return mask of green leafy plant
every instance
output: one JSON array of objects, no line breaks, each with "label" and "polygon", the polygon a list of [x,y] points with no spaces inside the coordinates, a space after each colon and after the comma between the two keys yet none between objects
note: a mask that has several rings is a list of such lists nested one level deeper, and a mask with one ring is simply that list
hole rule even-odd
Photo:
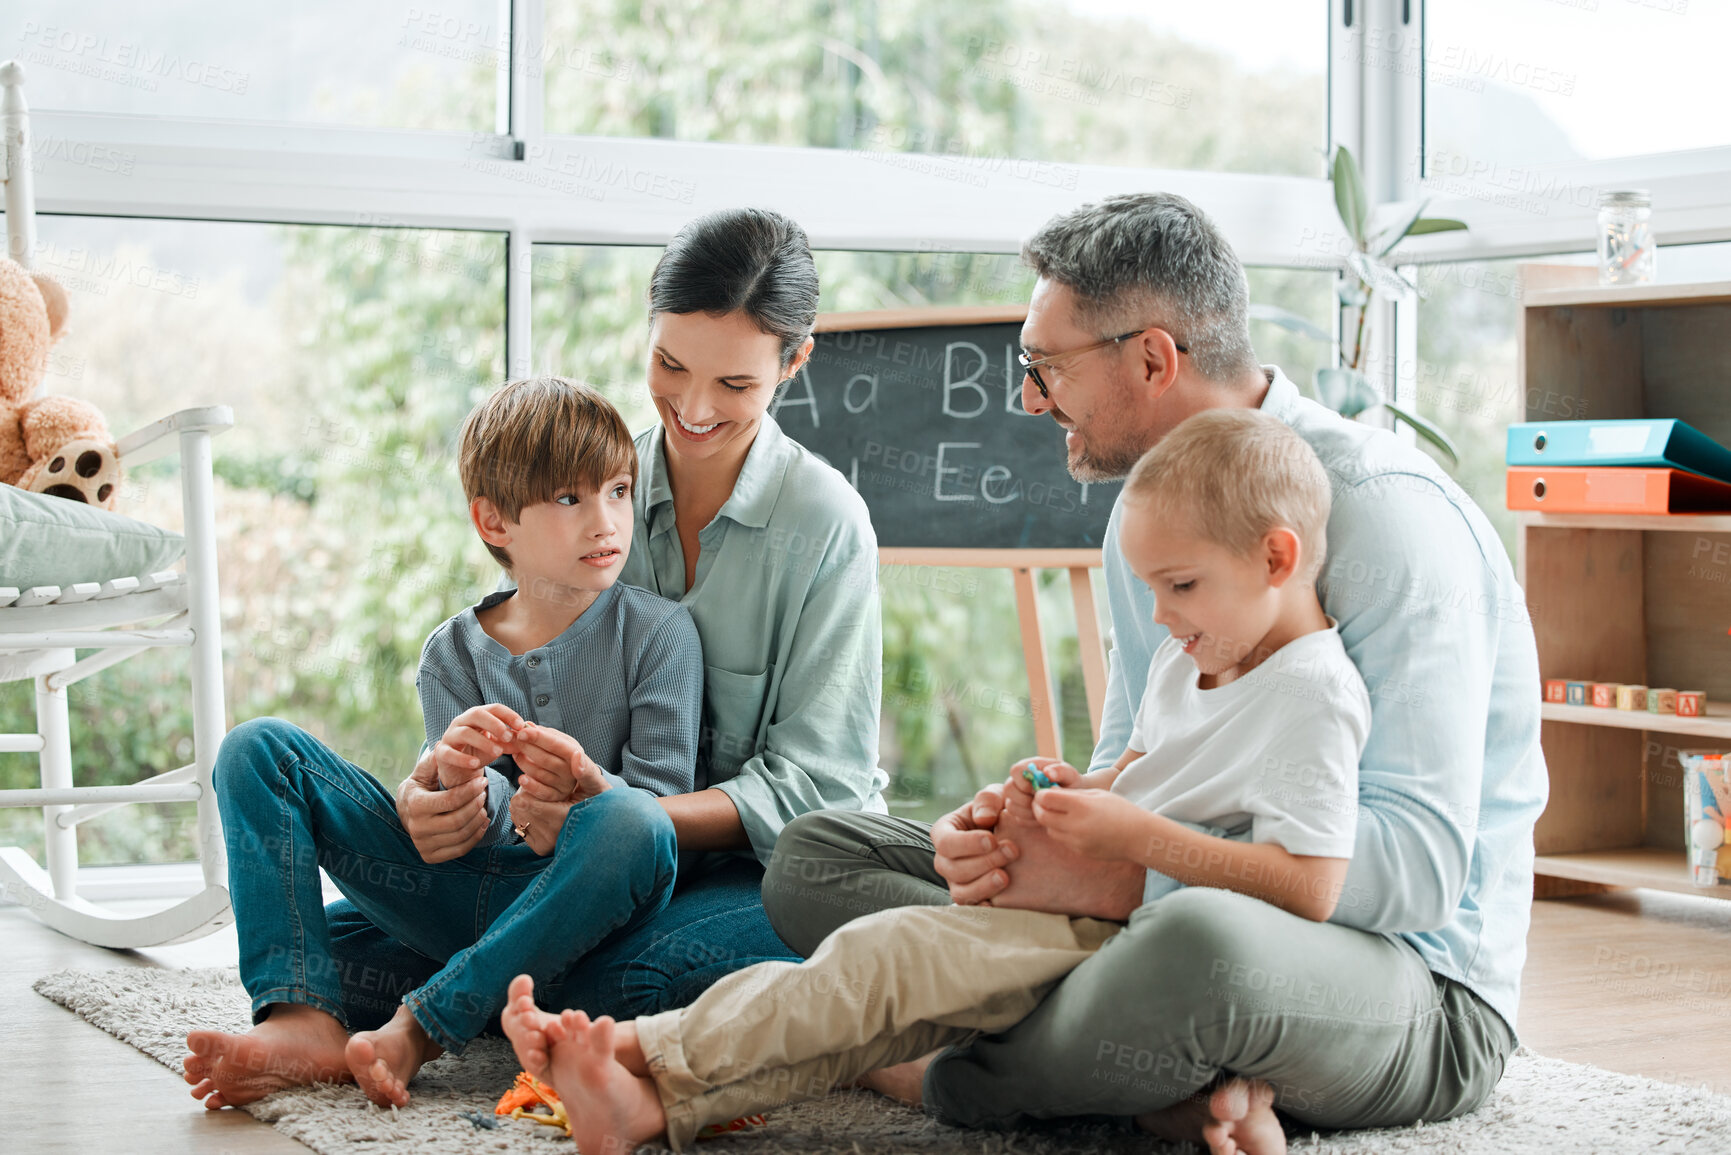
[{"label": "green leafy plant", "polygon": [[[1386,226],[1372,229],[1377,212],[1369,203],[1357,163],[1347,147],[1337,147],[1331,164],[1331,181],[1337,211],[1352,246],[1345,258],[1345,274],[1336,285],[1341,306],[1354,311],[1350,349],[1343,343],[1344,365],[1317,369],[1313,383],[1317,400],[1350,419],[1380,407],[1407,425],[1448,458],[1451,464],[1459,464],[1459,452],[1445,432],[1427,419],[1385,400],[1363,371],[1371,302],[1378,291],[1397,296],[1418,291],[1386,258],[1406,237],[1466,229],[1468,225],[1456,219],[1423,217],[1428,199],[1405,211]],[[1253,305],[1250,316],[1317,340],[1331,342],[1333,336],[1303,317],[1273,306]]]}]

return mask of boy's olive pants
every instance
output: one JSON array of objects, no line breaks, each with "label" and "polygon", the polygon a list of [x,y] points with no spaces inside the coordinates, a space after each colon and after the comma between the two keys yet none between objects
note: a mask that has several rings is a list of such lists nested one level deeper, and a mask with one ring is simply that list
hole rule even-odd
[{"label": "boy's olive pants", "polygon": [[[1185,888],[1138,909],[1124,928],[1083,961],[1016,1025],[951,1047],[930,1064],[923,1087],[927,1110],[954,1125],[1003,1128],[1031,1119],[1089,1115],[1130,1116],[1164,1108],[1206,1089],[1222,1072],[1265,1081],[1275,1088],[1277,1111],[1305,1125],[1330,1129],[1382,1127],[1448,1119],[1478,1108],[1499,1080],[1515,1040],[1501,1017],[1465,986],[1430,971],[1412,948],[1397,937],[1307,920],[1225,889]],[[834,930],[865,913],[895,907],[948,905],[948,888],[933,866],[934,850],[926,825],[891,816],[845,810],[804,814],[784,829],[762,887],[765,907],[778,934],[796,951],[810,955]]]},{"label": "boy's olive pants", "polygon": [[776,1105],[820,1097],[864,1074],[991,1031],[1006,1030],[1032,1011],[1055,983],[1122,929],[1118,923],[1027,911],[949,905],[899,907],[853,921],[830,934],[805,963],[763,962],[720,979],[686,1008],[636,1019],[637,1034],[666,1112],[669,1143],[677,1151],[685,1151],[705,1124],[720,1123]]}]

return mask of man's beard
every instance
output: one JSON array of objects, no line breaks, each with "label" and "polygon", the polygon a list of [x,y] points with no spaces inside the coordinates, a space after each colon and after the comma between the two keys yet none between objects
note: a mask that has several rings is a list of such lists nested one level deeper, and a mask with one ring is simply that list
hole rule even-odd
[{"label": "man's beard", "polygon": [[1129,443],[1103,447],[1091,442],[1084,434],[1082,447],[1067,459],[1067,470],[1073,479],[1082,483],[1097,483],[1121,480],[1127,476],[1148,447]]}]

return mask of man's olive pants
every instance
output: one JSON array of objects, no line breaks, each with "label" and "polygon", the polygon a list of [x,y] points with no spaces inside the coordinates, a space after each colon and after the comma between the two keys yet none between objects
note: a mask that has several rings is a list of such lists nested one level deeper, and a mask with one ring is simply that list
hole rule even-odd
[{"label": "man's olive pants", "polygon": [[[1206,1089],[1222,1072],[1268,1082],[1276,1091],[1275,1109],[1298,1123],[1329,1129],[1381,1127],[1447,1119],[1477,1109],[1499,1080],[1515,1040],[1500,1016],[1463,985],[1431,972],[1412,948],[1396,937],[1311,921],[1231,891],[1187,887],[1136,910],[1127,926],[1071,972],[1033,1012],[1012,1028],[942,1052],[929,1067],[924,1086],[926,1108],[951,1125],[1005,1128],[1025,1120],[1084,1115],[1130,1116],[1164,1108]],[[763,902],[778,935],[808,958],[830,932],[859,915],[896,906],[949,904],[948,888],[933,866],[934,848],[926,825],[897,817],[850,811],[821,811],[800,816],[785,828],[763,882]]]}]

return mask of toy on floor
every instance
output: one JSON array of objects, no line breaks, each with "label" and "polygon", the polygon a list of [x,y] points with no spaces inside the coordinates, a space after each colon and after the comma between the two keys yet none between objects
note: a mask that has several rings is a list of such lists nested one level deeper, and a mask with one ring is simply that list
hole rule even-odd
[{"label": "toy on floor", "polygon": [[[560,1129],[566,1134],[570,1134],[569,1118],[556,1090],[526,1072],[519,1072],[512,1087],[501,1098],[495,1108],[495,1116],[506,1116]],[[712,1124],[700,1130],[696,1138],[703,1139],[766,1125],[767,1117],[760,1114],[742,1117],[723,1124]]]},{"label": "toy on floor", "polygon": [[0,483],[111,509],[115,506],[122,478],[118,451],[99,409],[85,401],[66,396],[37,396],[47,366],[50,347],[65,332],[69,306],[64,290],[45,274],[31,274],[10,257],[0,256]]}]

